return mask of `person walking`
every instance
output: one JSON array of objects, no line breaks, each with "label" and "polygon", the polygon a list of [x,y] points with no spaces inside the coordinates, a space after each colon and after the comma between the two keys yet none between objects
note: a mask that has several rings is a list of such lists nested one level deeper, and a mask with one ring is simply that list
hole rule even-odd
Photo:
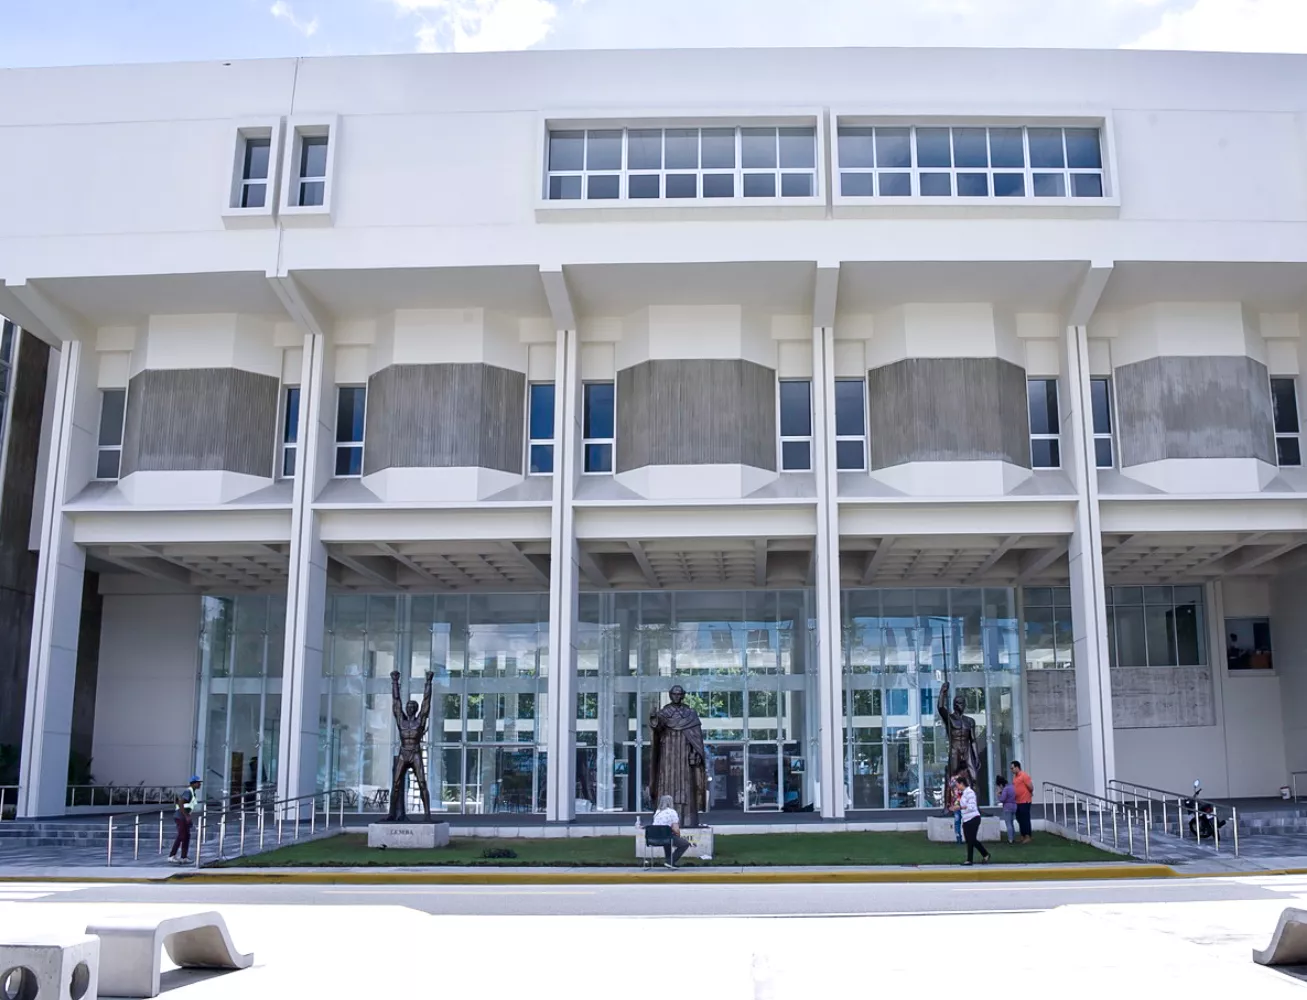
[{"label": "person walking", "polygon": [[956,843],[960,845],[964,843],[962,828],[962,820],[959,801],[960,787],[957,781],[958,776],[967,773],[961,770],[957,775],[950,776],[948,780],[946,800],[949,804],[948,809],[953,813],[955,838]]},{"label": "person walking", "polygon": [[963,863],[966,867],[974,864],[974,852],[978,850],[981,855],[982,863],[987,864],[990,860],[990,854],[979,840],[981,817],[975,792],[971,787],[969,776],[964,773],[957,778],[960,789],[960,806],[964,836],[967,847],[967,860]]},{"label": "person walking", "polygon": [[1007,782],[1005,778],[1001,776],[996,779],[998,798],[1007,832],[1008,844],[1016,844],[1016,828],[1015,821],[1017,806],[1015,795],[1015,787]]},{"label": "person walking", "polygon": [[652,820],[652,825],[671,827],[672,842],[665,846],[665,867],[675,869],[679,860],[691,845],[688,839],[681,837],[680,818],[671,795],[662,795],[659,800],[659,807]]},{"label": "person walking", "polygon": [[200,776],[193,776],[188,785],[177,797],[175,802],[174,817],[176,828],[176,835],[168,857],[168,862],[174,864],[188,864],[192,825],[192,816],[196,803],[196,797],[202,783]]},{"label": "person walking", "polygon": [[1016,817],[1022,844],[1029,844],[1032,839],[1031,813],[1033,798],[1033,782],[1031,776],[1022,769],[1021,762],[1014,760],[1010,766],[1013,777],[1012,783],[1015,789]]}]

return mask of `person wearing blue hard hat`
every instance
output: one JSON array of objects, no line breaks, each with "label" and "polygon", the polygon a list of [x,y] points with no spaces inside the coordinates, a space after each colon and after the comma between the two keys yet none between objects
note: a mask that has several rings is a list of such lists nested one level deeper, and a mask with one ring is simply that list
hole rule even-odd
[{"label": "person wearing blue hard hat", "polygon": [[189,853],[192,824],[192,816],[197,800],[197,794],[203,780],[197,775],[192,775],[187,788],[178,795],[175,802],[174,819],[177,832],[168,857],[169,863],[178,864],[189,863]]}]

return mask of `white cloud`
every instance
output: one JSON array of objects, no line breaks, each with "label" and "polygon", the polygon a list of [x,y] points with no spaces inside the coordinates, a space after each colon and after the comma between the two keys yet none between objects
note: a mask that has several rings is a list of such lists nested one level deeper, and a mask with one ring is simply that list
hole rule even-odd
[{"label": "white cloud", "polygon": [[297,18],[289,3],[284,0],[276,0],[270,8],[270,12],[274,18],[287,21],[292,27],[306,37],[312,37],[319,29],[319,21],[316,16],[306,22]]},{"label": "white cloud", "polygon": [[1165,11],[1159,25],[1127,46],[1133,48],[1307,53],[1307,0],[1197,0],[1186,9]]},{"label": "white cloud", "polygon": [[527,49],[544,41],[549,34],[558,11],[557,5],[549,0],[391,0],[399,10],[417,16],[420,22],[415,32],[419,51],[494,51]]}]

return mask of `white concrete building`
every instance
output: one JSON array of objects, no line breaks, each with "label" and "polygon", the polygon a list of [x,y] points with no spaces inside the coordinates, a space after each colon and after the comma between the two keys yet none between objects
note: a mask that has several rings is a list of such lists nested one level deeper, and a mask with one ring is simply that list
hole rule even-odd
[{"label": "white concrete building", "polygon": [[[31,816],[62,811],[70,740],[89,739],[98,782],[178,784],[195,768],[218,796],[273,783],[282,795],[348,787],[363,809],[389,784],[391,669],[411,692],[436,672],[430,759],[433,796],[449,811],[540,813],[553,820],[643,807],[649,715],[676,680],[705,717],[713,812],[811,806],[826,817],[936,803],[946,754],[934,702],[947,677],[982,726],[988,775],[1020,756],[1035,777],[1094,792],[1113,777],[1228,796],[1270,796],[1306,761],[1307,627],[1297,608],[1307,580],[1307,495],[1297,391],[1307,346],[1307,58],[1060,51],[741,50],[405,56],[0,71],[0,311],[52,346],[35,532],[42,551],[24,709],[21,810]],[[87,588],[100,598],[98,631],[82,615]]]}]

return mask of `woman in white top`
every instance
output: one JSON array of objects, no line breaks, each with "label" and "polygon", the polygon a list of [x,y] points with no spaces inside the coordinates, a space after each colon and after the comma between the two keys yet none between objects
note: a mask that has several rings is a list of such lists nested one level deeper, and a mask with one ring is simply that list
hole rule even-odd
[{"label": "woman in white top", "polygon": [[982,863],[989,863],[990,854],[978,838],[981,821],[981,814],[978,807],[976,794],[967,775],[965,771],[956,778],[961,789],[959,801],[964,836],[967,847],[967,858],[965,865],[973,865],[974,852],[978,849],[982,858]]},{"label": "woman in white top", "polygon": [[673,869],[677,867],[677,863],[690,846],[690,842],[681,836],[679,816],[674,806],[674,801],[670,795],[664,795],[659,799],[658,808],[653,817],[652,825],[670,827],[672,834],[672,841],[664,847],[666,859],[665,867]]}]

